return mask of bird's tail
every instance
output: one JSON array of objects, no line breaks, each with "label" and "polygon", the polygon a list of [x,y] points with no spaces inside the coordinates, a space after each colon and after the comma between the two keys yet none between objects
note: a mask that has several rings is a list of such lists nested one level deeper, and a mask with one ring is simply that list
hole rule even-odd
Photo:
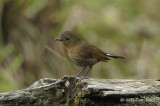
[{"label": "bird's tail", "polygon": [[113,58],[120,58],[124,59],[126,58],[122,56],[118,56],[114,54],[108,53],[106,53],[107,56]]}]

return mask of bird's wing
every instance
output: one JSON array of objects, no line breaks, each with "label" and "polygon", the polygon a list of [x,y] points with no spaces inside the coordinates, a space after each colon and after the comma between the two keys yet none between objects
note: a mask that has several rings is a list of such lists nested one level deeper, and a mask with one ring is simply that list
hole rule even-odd
[{"label": "bird's wing", "polygon": [[80,53],[78,53],[82,56],[80,57],[87,58],[94,58],[99,60],[100,61],[111,60],[107,57],[109,56],[105,56],[107,55],[101,50],[89,43],[84,41],[83,40],[80,47],[79,45],[79,49]]}]

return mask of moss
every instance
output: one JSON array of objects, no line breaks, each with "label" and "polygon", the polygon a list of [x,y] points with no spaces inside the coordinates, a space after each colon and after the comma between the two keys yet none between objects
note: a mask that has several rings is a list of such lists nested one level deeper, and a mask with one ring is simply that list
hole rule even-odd
[{"label": "moss", "polygon": [[80,93],[79,95],[77,95],[74,101],[74,104],[77,106],[80,102],[80,98],[83,97]]},{"label": "moss", "polygon": [[80,95],[77,95],[74,102],[75,106],[84,105],[82,106],[90,105],[94,105],[94,101],[93,103],[90,99],[84,98],[83,99],[84,95],[82,94],[78,94]]},{"label": "moss", "polygon": [[[92,89],[86,89],[88,90],[84,90],[79,93],[76,97],[74,101],[74,103],[76,106],[81,105],[85,105],[83,106],[88,105],[94,105],[94,102],[90,99],[88,99],[94,97],[92,98],[96,97],[95,98],[98,96],[99,97],[103,97],[104,95],[100,90]],[[87,98],[88,97],[90,98]]]}]

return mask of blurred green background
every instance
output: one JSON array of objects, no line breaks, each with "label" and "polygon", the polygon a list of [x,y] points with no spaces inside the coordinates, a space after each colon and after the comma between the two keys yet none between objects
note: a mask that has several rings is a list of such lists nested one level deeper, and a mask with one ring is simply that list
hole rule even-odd
[{"label": "blurred green background", "polygon": [[[67,58],[64,51],[63,46],[60,42],[56,42],[55,38],[59,37],[63,31],[69,30],[96,46],[104,51],[128,57],[126,60],[113,60],[107,63],[99,63],[94,66],[91,72],[88,76],[95,78],[118,79],[146,79],[150,78],[154,79],[158,79],[160,75],[159,71],[160,67],[160,0],[88,0],[83,0],[79,1],[69,0],[0,0],[0,92],[11,91],[25,88],[34,82],[42,78],[61,78],[65,75],[74,75],[81,70],[81,67],[76,66],[69,60]],[[47,45],[53,49],[53,53],[49,51],[44,47]]]}]

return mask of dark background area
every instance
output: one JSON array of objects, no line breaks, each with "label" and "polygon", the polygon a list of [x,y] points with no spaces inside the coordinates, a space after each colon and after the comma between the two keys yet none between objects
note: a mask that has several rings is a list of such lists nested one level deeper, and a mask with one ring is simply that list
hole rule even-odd
[{"label": "dark background area", "polygon": [[[59,37],[63,31],[69,30],[91,43],[102,50],[108,52],[128,57],[126,60],[113,60],[107,63],[99,63],[94,66],[91,72],[88,76],[94,78],[117,79],[158,79],[160,75],[159,71],[160,65],[160,13],[159,15],[160,7],[160,0],[86,0],[77,1],[71,0],[0,0],[0,92],[11,91],[21,89],[27,87],[34,82],[42,78],[61,78],[65,75],[73,76],[74,75],[81,70],[81,68],[73,64],[67,57],[61,43],[55,41],[55,38]],[[46,45],[53,49],[54,53],[52,53],[45,48]]]}]

